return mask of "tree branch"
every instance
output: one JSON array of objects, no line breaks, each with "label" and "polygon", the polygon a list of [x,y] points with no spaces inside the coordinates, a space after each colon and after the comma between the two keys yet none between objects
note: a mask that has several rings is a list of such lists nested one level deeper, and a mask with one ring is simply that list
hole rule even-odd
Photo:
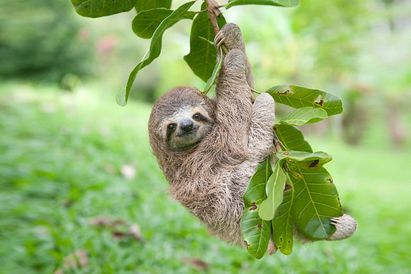
[{"label": "tree branch", "polygon": [[214,0],[204,0],[207,4],[207,9],[209,18],[213,26],[214,30],[214,32],[217,34],[219,32],[219,28],[217,20],[217,15],[218,17],[221,13],[219,9],[220,7],[220,5]]}]

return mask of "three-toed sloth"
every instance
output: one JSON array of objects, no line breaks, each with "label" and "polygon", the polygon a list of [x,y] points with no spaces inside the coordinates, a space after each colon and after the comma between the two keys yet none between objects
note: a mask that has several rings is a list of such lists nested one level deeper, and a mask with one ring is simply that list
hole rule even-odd
[{"label": "three-toed sloth", "polygon": [[253,103],[251,70],[245,53],[245,49],[240,30],[235,24],[227,24],[218,33],[215,40],[217,47],[223,43],[228,50],[224,58],[216,88],[216,99],[210,99],[193,87],[177,87],[163,95],[154,105],[149,122],[149,135],[152,148],[162,170],[170,183],[172,196],[187,208],[205,224],[211,233],[230,243],[244,245],[240,228],[240,220],[244,207],[243,196],[250,178],[254,173],[258,164],[273,152],[274,101],[270,95],[264,94],[257,96]]}]

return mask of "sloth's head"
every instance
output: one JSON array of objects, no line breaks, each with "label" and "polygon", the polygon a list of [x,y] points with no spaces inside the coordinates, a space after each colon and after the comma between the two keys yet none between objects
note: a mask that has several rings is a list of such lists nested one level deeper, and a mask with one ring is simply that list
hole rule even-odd
[{"label": "sloth's head", "polygon": [[168,92],[159,99],[155,104],[150,117],[149,126],[150,141],[156,154],[158,154],[158,149],[173,151],[185,151],[196,146],[211,130],[214,124],[214,104],[209,98],[203,95],[197,89],[186,87],[179,87]]}]

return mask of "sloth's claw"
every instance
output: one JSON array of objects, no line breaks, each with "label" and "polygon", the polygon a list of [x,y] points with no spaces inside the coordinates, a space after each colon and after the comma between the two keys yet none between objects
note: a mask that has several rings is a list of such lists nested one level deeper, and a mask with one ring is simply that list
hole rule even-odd
[{"label": "sloth's claw", "polygon": [[224,33],[221,31],[217,33],[214,40],[214,45],[215,43],[216,48],[220,48],[224,42],[225,38]]}]

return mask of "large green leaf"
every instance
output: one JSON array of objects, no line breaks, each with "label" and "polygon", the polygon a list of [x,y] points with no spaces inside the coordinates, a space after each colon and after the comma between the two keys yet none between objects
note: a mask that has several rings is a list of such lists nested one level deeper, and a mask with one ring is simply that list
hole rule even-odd
[{"label": "large green leaf", "polygon": [[[138,36],[142,38],[148,39],[152,37],[155,31],[162,21],[173,13],[173,10],[162,8],[156,8],[158,9],[145,10],[138,13],[135,17],[132,22],[132,28],[134,33]],[[192,19],[196,13],[188,11],[183,16],[184,19]]]},{"label": "large green leaf", "polygon": [[251,208],[253,207],[244,209],[240,222],[241,229],[245,243],[247,247],[248,252],[253,256],[258,259],[262,258],[266,252],[271,234],[271,223],[267,221],[262,220],[258,215],[258,208]]},{"label": "large green leaf", "polygon": [[328,118],[327,112],[323,109],[319,108],[308,107],[304,107],[302,108],[298,108],[291,112],[280,121],[282,123],[289,124],[287,125],[301,126],[305,124],[317,122],[325,119]]},{"label": "large green leaf", "polygon": [[287,163],[289,178],[292,182],[295,192],[294,202],[292,208],[293,219],[297,228],[303,235],[312,240],[328,239],[335,231],[335,227],[330,222],[331,218],[340,216],[343,214],[339,200],[337,191],[330,175],[324,167],[303,167],[296,163]]},{"label": "large green leaf", "polygon": [[299,0],[230,0],[225,7],[229,8],[233,6],[244,5],[268,5],[284,7],[293,7],[298,5],[299,4]]},{"label": "large green leaf", "polygon": [[299,130],[292,126],[283,124],[279,124],[281,125],[275,125],[274,130],[278,139],[285,148],[287,150],[294,150],[299,151],[312,152],[311,146],[304,140],[304,136],[303,135]]},{"label": "large green leaf", "polygon": [[82,16],[95,18],[96,17],[101,17],[128,11],[134,7],[136,0],[70,0],[75,8],[77,13]]},{"label": "large green leaf", "polygon": [[283,85],[281,86],[277,86],[270,88],[267,92],[272,95],[276,102],[288,105],[295,108],[312,107],[317,108],[321,108],[325,110],[329,116],[341,113],[343,111],[342,104],[341,100],[335,96],[320,90],[307,88],[291,85]]},{"label": "large green leaf", "polygon": [[137,12],[141,12],[147,10],[159,8],[163,8],[170,9],[172,1],[173,0],[148,0],[150,1],[144,0],[136,0],[135,3],[135,8]]},{"label": "large green leaf", "polygon": [[283,193],[286,181],[286,175],[280,166],[280,161],[275,166],[273,174],[270,177],[268,181],[266,186],[267,198],[260,204],[258,212],[261,219],[266,220],[272,220],[278,207],[282,203],[283,197]]},{"label": "large green leaf", "polygon": [[[184,59],[194,73],[205,82],[211,77],[216,64],[216,56],[217,54],[216,49],[213,43],[215,35],[214,29],[207,12],[201,12],[194,18],[191,30],[190,39],[190,52],[184,58]],[[220,27],[226,23],[225,18],[221,15],[216,18]],[[206,9],[206,5],[204,2],[201,9]]]},{"label": "large green leaf", "polygon": [[182,19],[184,19],[187,12],[196,1],[191,1],[184,4],[177,9],[171,14],[162,21],[155,31],[152,38],[150,48],[148,53],[143,59],[132,71],[129,76],[125,92],[120,93],[117,97],[118,104],[122,105],[126,105],[130,92],[131,88],[137,75],[140,70],[151,63],[155,59],[159,56],[161,52],[162,42],[162,37],[165,30],[169,28]]},{"label": "large green leaf", "polygon": [[273,234],[274,241],[276,246],[283,254],[288,255],[292,253],[293,243],[293,222],[292,207],[294,200],[294,190],[292,186],[289,186],[289,188],[283,192],[283,200],[281,204],[278,208],[276,212],[275,216],[272,222]]},{"label": "large green leaf", "polygon": [[247,189],[244,195],[244,199],[245,207],[256,206],[254,205],[258,204],[266,198],[266,184],[272,173],[271,165],[269,159],[268,159],[258,165],[256,170],[254,174],[251,178],[248,185]]},{"label": "large green leaf", "polygon": [[331,161],[332,157],[328,154],[324,152],[311,152],[296,151],[290,150],[288,151],[281,151],[276,153],[276,155],[279,160],[281,163],[284,159],[285,160],[293,162],[293,161],[300,162],[300,165],[306,167],[318,167],[323,165]]}]

